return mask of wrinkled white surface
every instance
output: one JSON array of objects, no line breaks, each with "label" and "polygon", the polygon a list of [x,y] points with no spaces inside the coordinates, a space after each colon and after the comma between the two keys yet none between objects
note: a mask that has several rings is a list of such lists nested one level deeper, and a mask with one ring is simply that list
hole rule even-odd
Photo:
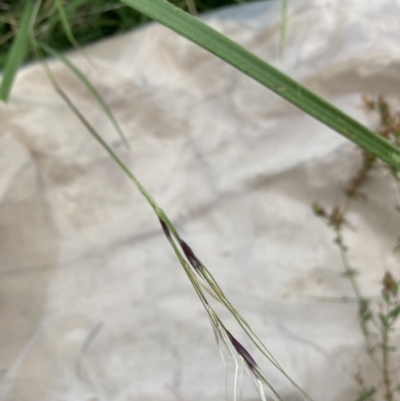
[{"label": "wrinkled white surface", "polygon": [[[152,24],[142,29],[84,49],[96,65],[93,69],[81,54],[69,55],[100,90],[130,139],[131,151],[124,150],[108,120],[79,81],[57,61],[50,64],[57,78],[85,115],[118,152],[176,224],[180,232],[213,273],[224,290],[287,371],[316,400],[355,400],[358,389],[353,377],[361,363],[365,376],[375,375],[366,358],[353,304],[318,302],[308,297],[352,295],[348,282],[341,275],[341,262],[330,231],[312,214],[310,204],[316,200],[330,207],[343,199],[340,188],[360,164],[355,146],[227,65],[159,25]],[[0,317],[0,401],[142,401],[153,400],[204,401],[225,399],[225,371],[206,315],[145,200],[56,95],[39,65],[30,65],[19,74],[10,104],[1,106],[0,173]],[[284,70],[361,121],[371,124],[360,107],[362,94],[398,96],[400,88],[400,1],[321,1],[296,3],[290,14]],[[399,229],[391,183],[377,180],[378,175],[368,183],[369,196],[350,215],[355,231],[346,230],[352,264],[361,270],[361,285],[367,295],[379,294],[379,282],[386,268],[399,273],[398,257],[392,252]],[[278,65],[279,4],[261,2],[208,15],[207,22],[268,61]],[[300,398],[266,363],[265,370],[286,401]],[[262,358],[242,335],[226,311],[218,307],[224,321],[263,366]],[[249,383],[245,383],[244,400],[259,399]]]}]

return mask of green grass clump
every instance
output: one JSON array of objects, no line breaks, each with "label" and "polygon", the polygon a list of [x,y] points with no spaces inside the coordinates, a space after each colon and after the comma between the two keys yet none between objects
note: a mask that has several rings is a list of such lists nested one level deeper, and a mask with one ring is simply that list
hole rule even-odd
[{"label": "green grass clump", "polygon": [[[43,0],[38,11],[38,16],[35,26],[35,33],[36,39],[59,51],[70,49],[73,45],[71,38],[82,46],[97,40],[123,32],[139,26],[148,21],[148,17],[125,5],[115,1],[109,0]],[[20,25],[26,0],[0,0],[0,70],[4,68],[6,57],[11,48],[12,43]],[[202,12],[233,4],[249,2],[251,0],[170,0],[173,4],[184,10],[193,11],[193,4],[196,11]],[[70,32],[66,28],[65,17],[68,21]],[[27,56],[30,60],[33,56],[31,51]],[[58,7],[61,3],[62,8]],[[61,8],[63,12],[59,13]]]}]

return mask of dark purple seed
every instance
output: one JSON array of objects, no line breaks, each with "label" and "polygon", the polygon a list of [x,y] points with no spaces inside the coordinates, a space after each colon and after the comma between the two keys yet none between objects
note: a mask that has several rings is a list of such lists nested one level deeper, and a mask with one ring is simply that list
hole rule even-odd
[{"label": "dark purple seed", "polygon": [[249,368],[257,368],[257,365],[255,361],[246,349],[231,335],[229,331],[225,330],[233,346],[238,353],[240,355],[243,357]]},{"label": "dark purple seed", "polygon": [[164,221],[160,218],[159,219],[159,220],[161,224],[163,230],[168,239],[171,240],[171,237],[170,232],[167,226]]},{"label": "dark purple seed", "polygon": [[195,255],[191,248],[190,247],[186,242],[181,239],[180,240],[180,244],[185,255],[189,262],[196,270],[200,270],[202,267],[202,265],[200,261]]}]

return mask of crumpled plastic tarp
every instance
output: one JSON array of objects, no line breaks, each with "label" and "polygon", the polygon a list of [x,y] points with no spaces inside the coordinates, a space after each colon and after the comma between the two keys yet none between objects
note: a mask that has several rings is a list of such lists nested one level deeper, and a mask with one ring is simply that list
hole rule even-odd
[{"label": "crumpled plastic tarp", "polygon": [[[112,146],[159,203],[235,305],[287,372],[315,401],[355,400],[360,390],[354,378],[360,367],[367,383],[380,382],[366,354],[357,318],[357,304],[322,301],[322,297],[354,296],[348,281],[341,274],[343,269],[332,231],[312,214],[311,205],[315,200],[328,207],[343,201],[342,187],[362,162],[357,147],[236,70],[157,23],[145,27],[68,54],[69,58],[85,72],[107,101],[129,139],[131,150],[125,150],[107,117],[76,77],[59,61],[49,62],[53,73],[81,111]],[[157,218],[139,192],[91,136],[54,91],[40,65],[32,64],[20,71],[9,104],[0,106],[0,177],[0,401],[74,401],[219,400],[232,397],[233,365],[228,366],[228,383],[208,318],[161,230]],[[400,1],[390,0],[368,1],[316,0],[291,3],[284,61],[278,62],[280,2],[258,2],[205,15],[205,21],[372,128],[374,122],[361,107],[361,95],[384,94],[394,103],[400,92]],[[366,296],[379,295],[382,276],[387,269],[399,275],[399,257],[392,251],[400,231],[392,182],[376,172],[366,186],[367,200],[355,202],[348,217],[352,227],[344,230],[352,266],[360,270],[360,285]],[[285,401],[301,399],[293,387],[265,362],[222,306],[215,306],[223,321],[254,357]],[[243,390],[243,400],[260,399],[247,378]]]}]

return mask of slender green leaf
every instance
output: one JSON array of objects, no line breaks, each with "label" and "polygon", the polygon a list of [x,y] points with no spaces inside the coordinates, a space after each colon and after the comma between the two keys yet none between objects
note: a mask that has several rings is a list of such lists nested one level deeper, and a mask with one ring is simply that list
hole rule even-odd
[{"label": "slender green leaf", "polygon": [[60,53],[51,47],[45,44],[40,42],[36,42],[36,45],[49,54],[55,57],[60,59],[81,81],[84,84],[94,97],[107,115],[121,139],[127,148],[129,148],[129,144],[127,139],[121,128],[118,123],[111,110],[101,95],[98,91],[90,81],[70,60]]},{"label": "slender green leaf", "polygon": [[74,37],[69,23],[67,15],[65,11],[61,0],[54,0],[58,11],[63,28],[67,37],[70,42],[75,48],[79,48],[79,44],[77,42]]},{"label": "slender green leaf", "polygon": [[[85,4],[90,2],[90,0],[73,0],[68,2],[69,3],[64,6],[64,12],[67,19],[68,17],[68,13],[72,14],[74,12],[80,7],[84,6]],[[46,31],[44,32],[44,36],[45,38],[49,38],[53,33],[53,31],[56,26],[60,20],[61,18],[61,14],[59,13],[54,13],[50,18],[47,23]]]},{"label": "slender green leaf", "polygon": [[280,32],[279,53],[280,60],[283,61],[285,49],[286,41],[287,26],[288,10],[288,0],[281,0],[281,11]]},{"label": "slender green leaf", "polygon": [[18,69],[24,61],[27,54],[29,39],[30,24],[34,9],[34,6],[32,0],[27,0],[22,15],[21,22],[11,48],[7,57],[0,87],[0,100],[6,102],[8,101],[12,86]]},{"label": "slender green leaf", "polygon": [[395,168],[400,169],[400,151],[391,144],[355,120],[289,77],[202,22],[164,0],[120,0],[124,3],[161,23],[219,57],[268,88],[299,108]]}]

